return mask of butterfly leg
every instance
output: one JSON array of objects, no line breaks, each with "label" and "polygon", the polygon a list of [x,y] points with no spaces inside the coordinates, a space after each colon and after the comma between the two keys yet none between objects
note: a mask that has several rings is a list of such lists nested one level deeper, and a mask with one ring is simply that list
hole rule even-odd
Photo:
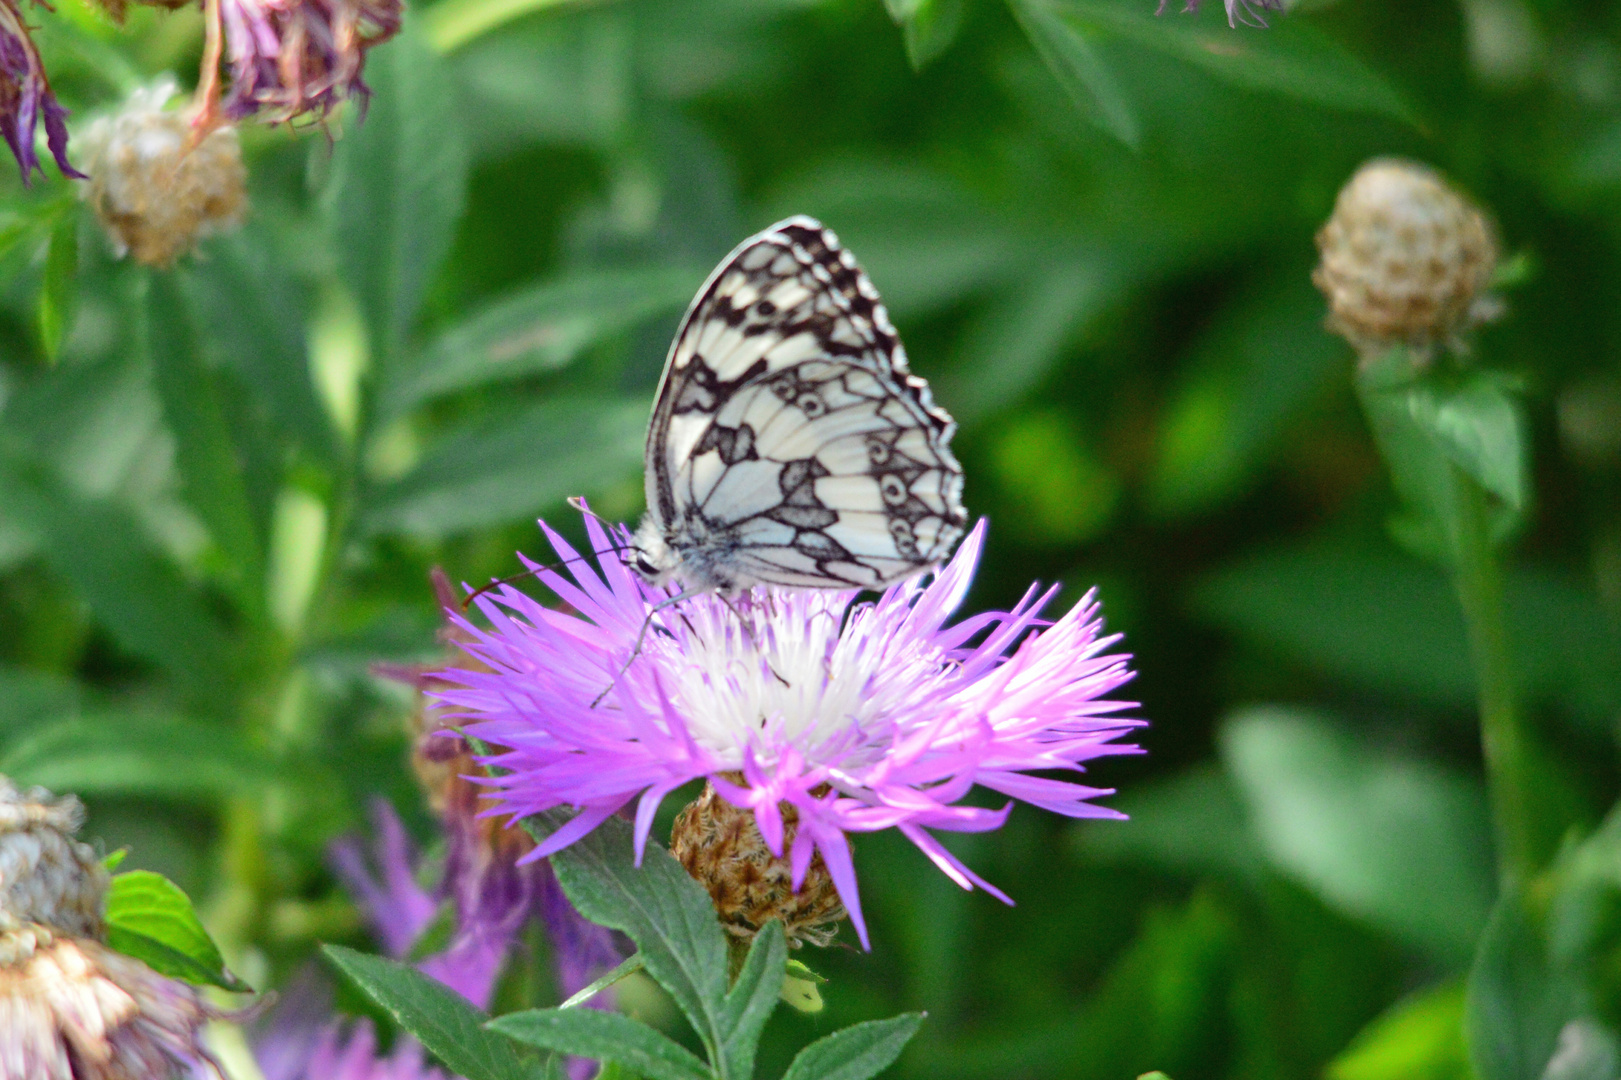
[{"label": "butterfly leg", "polygon": [[649,611],[642,623],[630,655],[616,673],[611,682],[592,702],[590,708],[596,708],[628,670],[631,665],[639,657],[654,616],[690,595],[684,591],[655,604]]}]

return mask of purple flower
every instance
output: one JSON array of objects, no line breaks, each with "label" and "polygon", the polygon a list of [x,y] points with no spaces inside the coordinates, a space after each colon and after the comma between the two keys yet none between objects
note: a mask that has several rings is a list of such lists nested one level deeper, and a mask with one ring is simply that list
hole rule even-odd
[{"label": "purple flower", "polygon": [[253,1053],[264,1080],[449,1080],[444,1072],[426,1064],[423,1048],[413,1038],[401,1037],[388,1057],[379,1056],[372,1024],[364,1019],[345,1026],[331,1019],[330,996],[324,985],[308,971],[289,991],[272,1024],[254,1037]]},{"label": "purple flower", "polygon": [[84,175],[72,167],[66,156],[68,134],[65,122],[67,111],[56,100],[50,88],[44,68],[21,11],[14,0],[0,0],[0,131],[16,158],[25,184],[29,184],[34,170],[44,171],[35,152],[35,139],[38,122],[43,119],[49,148],[63,176],[83,179]]},{"label": "purple flower", "polygon": [[[986,831],[1000,827],[1010,810],[958,805],[975,784],[1070,817],[1121,817],[1089,801],[1111,792],[1035,773],[1078,771],[1087,759],[1137,750],[1113,741],[1141,722],[1112,715],[1133,704],[1106,697],[1131,677],[1126,657],[1105,652],[1118,638],[1103,637],[1093,594],[1051,625],[1037,618],[1058,589],[1030,590],[1012,612],[982,614],[945,626],[966,594],[984,539],[983,521],[928,585],[915,578],[891,587],[874,603],[856,603],[858,593],[762,587],[730,599],[713,594],[692,595],[650,616],[674,591],[647,585],[614,558],[600,560],[601,574],[579,569],[572,582],[530,562],[530,570],[578,615],[548,608],[508,585],[477,601],[493,628],[483,632],[453,613],[470,638],[461,647],[483,668],[443,671],[437,697],[448,718],[465,724],[466,733],[505,749],[487,760],[508,773],[487,779],[504,811],[521,816],[569,804],[582,812],[527,857],[537,858],[564,848],[634,800],[638,858],[661,800],[676,788],[703,776],[728,803],[751,811],[771,854],[784,858],[784,804],[798,817],[786,854],[797,891],[819,853],[863,941],[870,948],[846,834],[897,828],[958,884],[1005,896],[961,864],[929,830]],[[603,529],[588,517],[586,527],[597,552],[612,547]],[[578,555],[550,528],[545,529],[560,558],[573,563]],[[652,623],[634,660],[635,645],[648,618]]]},{"label": "purple flower", "polygon": [[368,49],[392,37],[401,27],[402,0],[221,0],[220,8],[232,71],[232,86],[224,109],[235,120],[267,109],[269,122],[280,122],[313,112],[323,117],[346,97],[368,95],[369,91],[361,78]]},{"label": "purple flower", "polygon": [[[1224,0],[1225,7],[1230,27],[1236,27],[1240,22],[1251,27],[1264,28],[1268,25],[1261,11],[1283,11],[1283,0]],[[1198,10],[1200,0],[1185,0],[1183,13],[1192,13]],[[1169,0],[1161,0],[1155,14],[1160,15],[1164,13]]]}]

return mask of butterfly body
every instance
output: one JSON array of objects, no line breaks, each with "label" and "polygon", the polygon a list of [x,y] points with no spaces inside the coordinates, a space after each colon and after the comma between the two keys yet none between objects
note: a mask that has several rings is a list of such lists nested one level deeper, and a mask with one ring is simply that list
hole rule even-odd
[{"label": "butterfly body", "polygon": [[926,383],[909,372],[903,350],[873,286],[831,232],[807,217],[788,219],[744,242],[714,271],[689,308],[670,351],[650,422],[646,452],[647,515],[637,533],[634,568],[658,585],[677,578],[686,589],[732,593],[760,583],[821,588],[880,588],[938,563],[949,553],[967,523],[961,500],[962,470],[948,447],[956,423],[932,402]]}]

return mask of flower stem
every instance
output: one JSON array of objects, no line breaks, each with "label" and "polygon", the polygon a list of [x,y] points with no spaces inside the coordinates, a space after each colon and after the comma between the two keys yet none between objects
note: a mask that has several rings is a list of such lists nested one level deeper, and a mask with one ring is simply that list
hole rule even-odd
[{"label": "flower stem", "polygon": [[1490,539],[1487,494],[1455,465],[1451,467],[1454,493],[1452,522],[1453,580],[1463,612],[1477,685],[1483,751],[1497,843],[1500,883],[1505,892],[1524,883],[1536,868],[1535,839],[1532,824],[1527,743],[1515,700],[1514,676],[1505,611],[1503,575]]}]

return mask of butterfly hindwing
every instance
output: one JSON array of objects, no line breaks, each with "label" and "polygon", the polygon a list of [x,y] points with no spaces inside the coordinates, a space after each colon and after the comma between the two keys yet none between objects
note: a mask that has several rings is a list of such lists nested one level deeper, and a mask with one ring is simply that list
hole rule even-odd
[{"label": "butterfly hindwing", "polygon": [[747,241],[714,273],[687,313],[670,354],[649,430],[647,461],[648,505],[674,552],[710,569],[713,584],[762,582],[819,587],[879,587],[941,560],[960,536],[966,517],[960,501],[961,469],[947,446],[955,423],[931,402],[926,385],[908,372],[902,348],[870,283],[829,233],[811,220],[796,217]]}]

